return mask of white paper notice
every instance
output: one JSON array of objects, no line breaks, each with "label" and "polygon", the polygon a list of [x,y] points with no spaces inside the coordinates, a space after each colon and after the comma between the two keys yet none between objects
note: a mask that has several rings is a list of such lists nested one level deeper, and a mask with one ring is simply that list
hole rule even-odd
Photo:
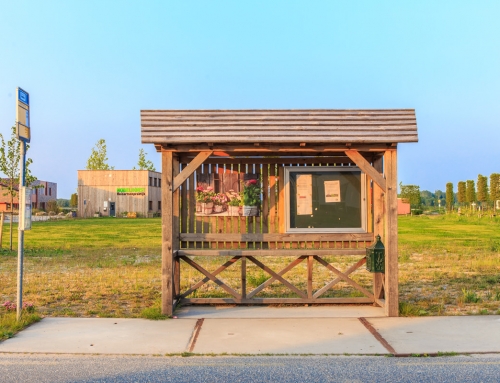
[{"label": "white paper notice", "polygon": [[296,183],[297,189],[297,215],[312,215],[312,175],[308,174],[303,174],[301,175],[297,175],[297,179]]},{"label": "white paper notice", "polygon": [[325,201],[326,203],[337,202],[341,202],[340,189],[340,182],[339,180],[336,180],[332,181],[324,181],[325,195]]}]

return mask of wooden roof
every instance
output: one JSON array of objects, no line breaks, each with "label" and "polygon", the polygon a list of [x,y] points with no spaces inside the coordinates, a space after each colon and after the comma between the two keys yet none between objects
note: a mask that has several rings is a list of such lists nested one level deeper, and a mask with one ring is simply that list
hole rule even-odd
[{"label": "wooden roof", "polygon": [[141,135],[142,143],[181,145],[186,144],[215,143],[275,143],[288,144],[301,143],[342,144],[346,143],[361,144],[389,144],[418,141],[416,118],[414,109],[382,110],[313,110],[141,110]]}]

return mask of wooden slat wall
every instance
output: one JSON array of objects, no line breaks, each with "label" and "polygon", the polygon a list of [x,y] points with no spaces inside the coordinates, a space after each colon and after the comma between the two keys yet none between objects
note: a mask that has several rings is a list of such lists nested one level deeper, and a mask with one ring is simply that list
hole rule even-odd
[{"label": "wooden slat wall", "polygon": [[204,110],[141,110],[141,135],[142,143],[166,144],[229,143],[347,143],[383,143],[418,142],[415,111],[411,109],[399,110]]},{"label": "wooden slat wall", "polygon": [[[188,178],[181,187],[180,204],[182,208],[181,215],[181,249],[224,249],[228,250],[245,249],[352,249],[365,248],[373,242],[373,229],[367,234],[334,233],[330,234],[283,234],[284,222],[283,177],[285,164],[277,158],[276,163],[256,164],[254,160],[249,163],[231,164],[204,164],[197,169],[192,176]],[[225,192],[234,187],[235,183],[243,180],[244,174],[259,174],[263,191],[262,196],[261,215],[257,217],[223,216],[201,216],[195,214],[196,208],[195,189],[197,185],[212,186],[216,192]],[[307,166],[315,166],[336,165],[322,162],[315,164],[310,162]],[[368,225],[371,230],[373,225]]]}]

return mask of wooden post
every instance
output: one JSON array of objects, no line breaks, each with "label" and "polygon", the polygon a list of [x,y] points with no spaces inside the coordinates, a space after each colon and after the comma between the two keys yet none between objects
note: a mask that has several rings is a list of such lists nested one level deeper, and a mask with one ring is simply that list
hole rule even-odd
[{"label": "wooden post", "polygon": [[[385,194],[379,185],[373,182],[373,204],[374,208],[373,217],[373,229],[374,237],[379,234],[383,243],[385,244],[384,225],[384,217],[385,205],[384,200]],[[375,299],[383,299],[384,297],[383,285],[384,273],[373,273],[373,286]],[[382,174],[383,169],[383,161],[381,157],[374,161],[374,168]]]},{"label": "wooden post", "polygon": [[394,317],[398,316],[399,311],[398,302],[398,246],[397,242],[398,238],[397,205],[397,154],[395,150],[385,151],[384,158],[384,171],[386,178],[387,186],[385,210],[385,226],[386,230],[385,243],[385,266],[386,270],[385,277],[385,312],[387,316]]},{"label": "wooden post", "polygon": [[[173,194],[172,211],[173,215],[172,228],[172,253],[175,253],[175,251],[180,249],[180,195],[181,191],[180,188],[176,188]],[[180,294],[180,259],[176,257],[173,258],[174,263],[173,268],[173,284],[174,288],[173,293],[173,300]],[[180,166],[178,156],[173,156],[172,165],[173,163],[173,170],[172,174],[174,178],[180,173]]]},{"label": "wooden post", "polygon": [[172,229],[173,219],[173,194],[172,190],[173,186],[173,153],[165,150],[162,154],[162,241],[162,314],[172,316],[173,312],[173,255],[172,251],[173,233]]}]

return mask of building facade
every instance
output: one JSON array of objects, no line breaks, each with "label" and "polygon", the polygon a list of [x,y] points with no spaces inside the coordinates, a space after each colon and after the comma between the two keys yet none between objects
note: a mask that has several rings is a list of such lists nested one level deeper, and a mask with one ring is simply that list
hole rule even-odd
[{"label": "building facade", "polygon": [[[31,199],[32,208],[46,211],[48,201],[57,201],[57,183],[47,181],[37,180],[31,184],[32,188]],[[10,183],[9,179],[2,179],[0,182],[0,211],[10,211],[11,198],[8,194],[8,188]],[[14,188],[16,195],[12,201],[14,210],[18,210],[19,207],[18,192],[19,187],[16,181]]]},{"label": "building facade", "polygon": [[121,216],[124,212],[137,214],[143,217],[152,216],[161,211],[161,173],[144,170],[78,170],[78,217],[92,217],[97,213],[103,216]]}]

